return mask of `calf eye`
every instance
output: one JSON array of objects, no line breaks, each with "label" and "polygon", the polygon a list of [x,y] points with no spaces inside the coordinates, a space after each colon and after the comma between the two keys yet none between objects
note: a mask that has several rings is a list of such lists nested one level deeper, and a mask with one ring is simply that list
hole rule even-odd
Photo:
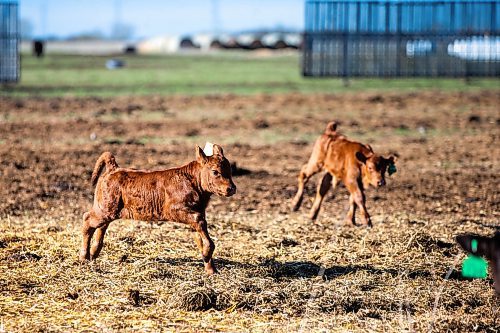
[{"label": "calf eye", "polygon": [[213,175],[215,176],[219,176],[221,174],[216,170],[212,170]]}]

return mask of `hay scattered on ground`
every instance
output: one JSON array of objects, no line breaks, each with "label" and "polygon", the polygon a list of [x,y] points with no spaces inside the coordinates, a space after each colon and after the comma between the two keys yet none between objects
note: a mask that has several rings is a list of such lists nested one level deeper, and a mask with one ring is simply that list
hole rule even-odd
[{"label": "hay scattered on ground", "polygon": [[[333,96],[277,96],[171,99],[156,98],[131,100],[26,100],[15,110],[27,116],[33,110],[33,118],[8,118],[2,109],[0,129],[6,144],[0,144],[0,208],[0,326],[7,331],[212,331],[243,332],[266,331],[371,331],[498,332],[500,314],[490,279],[470,281],[459,276],[460,262],[465,256],[454,243],[454,236],[463,232],[492,233],[499,221],[499,165],[497,109],[500,97],[491,93],[428,93],[403,95],[364,95],[358,98]],[[239,193],[233,199],[214,198],[207,213],[210,231],[216,245],[215,260],[220,274],[205,277],[201,258],[186,227],[178,224],[117,221],[110,226],[102,255],[95,263],[78,263],[81,215],[91,204],[90,172],[97,155],[104,149],[114,151],[120,164],[135,167],[167,167],[193,158],[192,138],[218,142],[216,132],[224,139],[244,133],[239,143],[226,143],[225,151],[245,173],[235,178]],[[326,198],[317,224],[306,219],[316,179],[309,183],[303,209],[291,214],[288,204],[294,193],[297,172],[310,153],[310,142],[331,118],[343,120],[341,126],[357,139],[371,143],[376,151],[401,153],[397,173],[388,179],[387,188],[368,192],[368,206],[375,228],[342,226],[348,197],[342,187]],[[185,119],[201,110],[223,117],[222,127],[201,128],[200,137],[185,137],[190,122]],[[125,144],[131,135],[158,135],[163,132],[181,139],[176,144],[146,141],[144,146]],[[137,113],[168,106],[170,115],[160,121],[143,118]],[[271,126],[257,129],[244,112],[261,107],[265,111],[258,116]],[[121,136],[117,144],[109,145],[87,139],[89,134],[99,129],[98,137]],[[120,108],[113,117],[92,116],[99,108],[110,109],[113,104]],[[51,102],[60,104],[55,116],[48,111]],[[141,105],[141,110],[126,111],[127,104]],[[75,139],[72,125],[84,134]],[[480,121],[469,121],[471,115],[480,115]],[[226,117],[238,134],[226,127]],[[425,135],[417,131],[422,125],[427,129]],[[69,111],[78,113],[78,120],[71,117]],[[240,112],[238,120],[232,110]],[[246,131],[254,134],[251,141]]]}]

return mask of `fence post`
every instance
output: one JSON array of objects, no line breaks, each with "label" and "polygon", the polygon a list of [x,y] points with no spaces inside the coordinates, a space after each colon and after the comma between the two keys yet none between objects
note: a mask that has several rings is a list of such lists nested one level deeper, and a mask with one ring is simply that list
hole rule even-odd
[{"label": "fence post", "polygon": [[18,4],[15,2],[0,2],[0,45],[1,49],[0,56],[0,83],[13,83],[18,82],[20,75],[19,43],[19,32],[18,9]]}]

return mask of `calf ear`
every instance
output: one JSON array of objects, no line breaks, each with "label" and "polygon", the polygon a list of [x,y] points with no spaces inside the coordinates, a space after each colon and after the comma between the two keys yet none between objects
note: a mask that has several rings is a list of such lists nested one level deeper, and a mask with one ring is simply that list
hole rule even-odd
[{"label": "calf ear", "polygon": [[199,163],[203,164],[207,161],[207,157],[204,152],[202,148],[198,146],[196,146],[195,150],[196,154],[196,158]]},{"label": "calf ear", "polygon": [[391,155],[387,158],[385,158],[389,165],[390,164],[395,164],[396,160],[397,162],[398,157],[395,155]]},{"label": "calf ear", "polygon": [[455,238],[457,242],[466,252],[480,256],[484,256],[490,260],[492,256],[491,250],[494,239],[486,237],[469,234],[460,235]]},{"label": "calf ear", "polygon": [[336,132],[336,131],[338,124],[336,121],[332,121],[328,123],[325,130],[325,133],[331,134]]},{"label": "calf ear", "polygon": [[224,156],[222,147],[217,144],[215,144],[214,143],[213,148],[214,155],[217,155]]},{"label": "calf ear", "polygon": [[358,160],[359,161],[364,164],[365,164],[368,158],[362,153],[357,151],[355,155]]}]

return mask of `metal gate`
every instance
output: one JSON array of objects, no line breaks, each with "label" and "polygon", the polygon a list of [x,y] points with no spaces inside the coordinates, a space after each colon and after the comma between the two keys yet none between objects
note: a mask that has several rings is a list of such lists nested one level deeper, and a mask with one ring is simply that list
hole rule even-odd
[{"label": "metal gate", "polygon": [[499,1],[486,0],[472,1],[407,1],[395,0],[373,1],[357,0],[306,0],[303,63],[303,76],[335,76],[339,77],[364,76],[396,77],[401,76],[446,76],[450,77],[471,76],[500,76],[500,20]]},{"label": "metal gate", "polygon": [[19,44],[18,4],[15,2],[10,2],[0,1],[0,83],[13,82],[17,82],[19,79],[20,68],[19,61],[19,54],[18,50]]}]

